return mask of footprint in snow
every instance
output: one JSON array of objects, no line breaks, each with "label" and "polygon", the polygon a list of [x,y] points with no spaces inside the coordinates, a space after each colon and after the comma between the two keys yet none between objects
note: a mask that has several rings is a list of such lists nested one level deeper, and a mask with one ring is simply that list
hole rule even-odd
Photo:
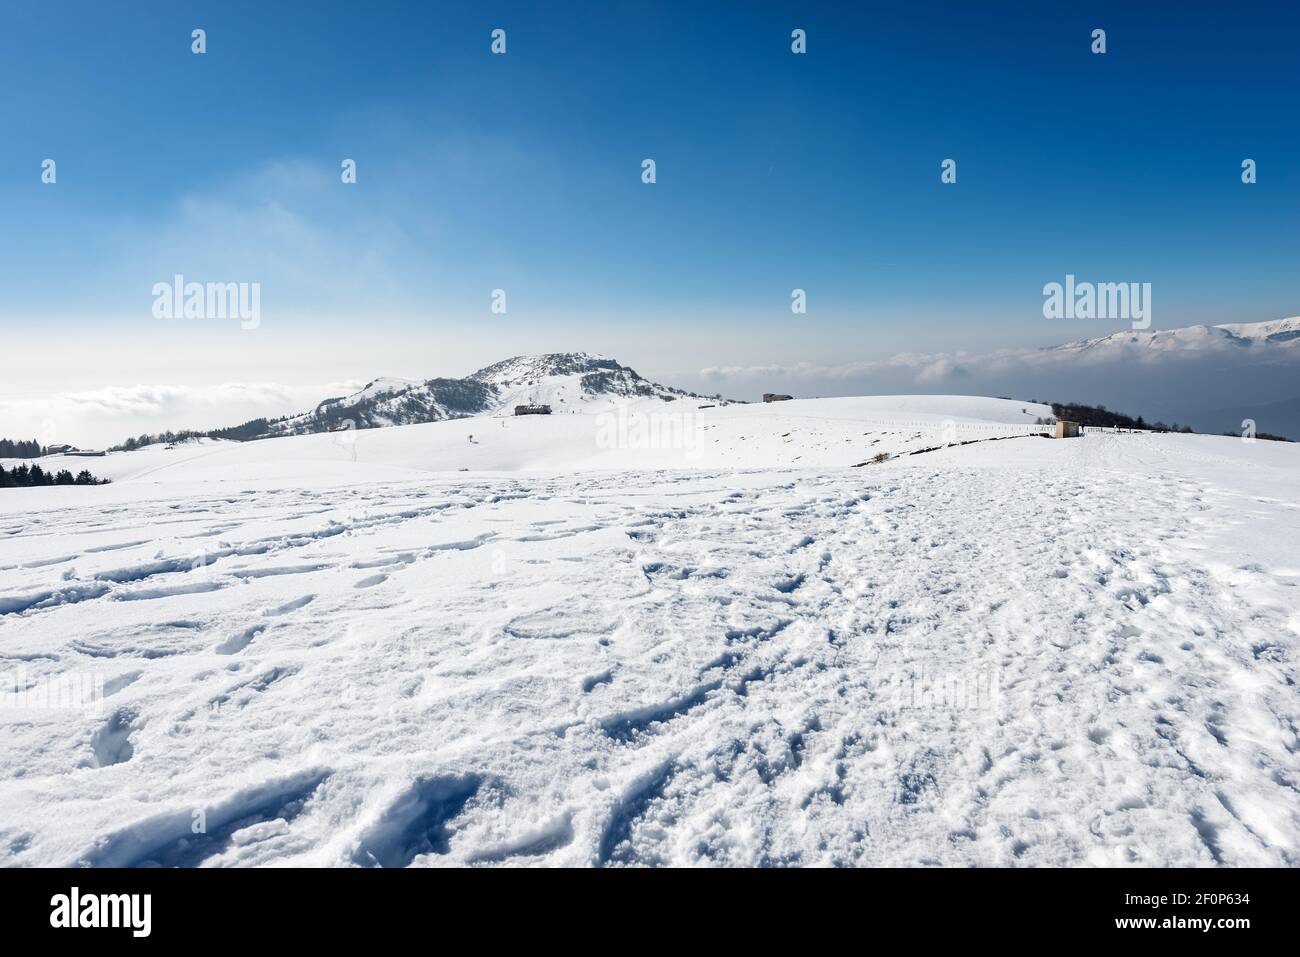
[{"label": "footprint in snow", "polygon": [[91,738],[92,757],[87,766],[98,768],[103,768],[126,762],[134,755],[134,749],[129,736],[139,728],[136,713],[123,709],[114,713],[108,720]]},{"label": "footprint in snow", "polygon": [[232,636],[220,644],[214,649],[215,653],[222,655],[233,655],[244,649],[264,630],[265,626],[257,625],[246,629]]},{"label": "footprint in snow", "polygon": [[293,600],[276,608],[270,609],[265,613],[269,616],[279,616],[287,614],[299,609],[305,606],[315,599],[315,594],[308,594]]}]

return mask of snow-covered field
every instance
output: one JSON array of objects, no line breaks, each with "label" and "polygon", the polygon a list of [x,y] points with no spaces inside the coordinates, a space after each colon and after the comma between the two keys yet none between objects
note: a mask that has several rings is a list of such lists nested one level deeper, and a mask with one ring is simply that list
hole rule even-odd
[{"label": "snow-covered field", "polygon": [[1300,446],[1205,436],[1108,434],[1057,442],[1026,435],[1044,407],[992,399],[912,396],[701,408],[707,401],[616,403],[602,413],[469,420],[255,442],[191,444],[75,461],[113,484],[0,492],[0,676],[0,865],[858,864],[1286,865],[1300,860],[1300,704],[1295,663],[1300,652]]}]

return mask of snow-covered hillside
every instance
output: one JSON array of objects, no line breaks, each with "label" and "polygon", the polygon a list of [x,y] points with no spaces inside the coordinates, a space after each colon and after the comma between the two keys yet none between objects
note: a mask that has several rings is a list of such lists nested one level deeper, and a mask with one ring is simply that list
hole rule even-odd
[{"label": "snow-covered hillside", "polygon": [[599,395],[569,409],[553,391],[554,415],[477,417],[392,428],[305,435],[240,443],[205,441],[162,445],[90,459],[49,456],[40,461],[51,470],[88,462],[96,478],[148,483],[211,480],[237,484],[261,478],[313,483],[411,477],[422,472],[590,470],[858,465],[882,453],[903,454],[951,443],[1044,432],[1036,422],[1052,415],[1048,406],[1003,399],[951,396],[888,396],[722,405],[701,398],[641,399]]},{"label": "snow-covered hillside", "polygon": [[934,396],[799,401],[706,408],[706,399],[634,399],[604,410],[510,419],[480,418],[351,433],[149,449],[91,461],[114,485],[0,492],[0,668],[13,692],[0,710],[0,864],[183,865],[1097,864],[1295,865],[1300,857],[1300,702],[1295,693],[1300,642],[1300,446],[1191,435],[1097,435],[1061,442],[1029,435],[1045,408],[1006,400]]},{"label": "snow-covered hillside", "polygon": [[490,365],[463,379],[434,378],[420,382],[396,378],[378,378],[353,395],[324,400],[312,412],[268,424],[267,434],[281,436],[347,429],[364,429],[431,422],[487,414],[510,414],[515,404],[552,404],[559,412],[609,406],[623,399],[652,397],[670,400],[691,394],[647,381],[634,371],[609,358],[582,353],[557,353],[516,357]]}]

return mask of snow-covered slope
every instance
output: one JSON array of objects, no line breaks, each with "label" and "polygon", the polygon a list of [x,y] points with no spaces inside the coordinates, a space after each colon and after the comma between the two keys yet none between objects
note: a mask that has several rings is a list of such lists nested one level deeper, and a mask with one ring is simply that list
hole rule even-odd
[{"label": "snow-covered slope", "polygon": [[[1048,406],[1004,399],[956,396],[883,396],[722,405],[700,398],[626,398],[601,392],[582,398],[562,390],[580,384],[570,376],[491,382],[509,397],[503,417],[476,417],[392,428],[304,435],[247,442],[181,443],[172,448],[159,446],[87,460],[96,477],[152,483],[214,480],[236,484],[256,480],[322,483],[400,477],[420,472],[495,471],[588,471],[592,470],[857,465],[883,453],[896,455],[958,442],[1043,432],[1036,422],[1053,414]],[[508,412],[516,401],[536,400],[539,395],[553,403],[553,415],[514,417]],[[48,457],[45,466],[64,467],[61,457]]]},{"label": "snow-covered slope", "polygon": [[[159,448],[95,460],[119,476],[112,486],[6,490],[0,494],[0,671],[10,680],[0,716],[0,865],[835,865],[1295,865],[1300,862],[1300,562],[1300,446],[1193,435],[1098,435],[1062,442],[1027,436],[1042,408],[1002,400],[931,396],[807,401],[707,409],[703,400],[640,399],[613,411],[434,423],[355,433]],[[649,423],[681,424],[700,416],[697,445]],[[853,468],[883,450],[896,457]]]},{"label": "snow-covered slope", "polygon": [[1292,342],[1300,338],[1300,317],[1291,317],[1277,320],[1245,324],[1241,323],[1218,324],[1215,328],[1227,331],[1237,337],[1245,339],[1262,340],[1277,343]]},{"label": "snow-covered slope", "polygon": [[267,433],[277,436],[303,434],[344,429],[368,429],[419,422],[433,422],[490,412],[495,406],[496,390],[472,380],[432,379],[417,383],[394,379],[380,379],[353,395],[323,401],[312,412],[271,423]]}]

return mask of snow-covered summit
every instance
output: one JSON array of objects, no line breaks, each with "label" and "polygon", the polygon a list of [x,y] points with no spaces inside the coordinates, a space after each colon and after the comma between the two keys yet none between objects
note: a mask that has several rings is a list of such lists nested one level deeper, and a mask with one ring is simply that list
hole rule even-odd
[{"label": "snow-covered summit", "polygon": [[404,391],[420,384],[417,380],[408,379],[397,377],[381,377],[370,382],[361,390],[349,397],[354,400],[369,398],[376,398],[381,396]]},{"label": "snow-covered summit", "polygon": [[583,353],[553,353],[510,358],[481,369],[470,376],[469,380],[492,385],[498,389],[498,411],[508,414],[512,406],[518,403],[551,405],[557,412],[617,404],[619,400],[638,398],[657,398],[668,402],[694,394],[646,380],[634,370],[608,357]]},{"label": "snow-covered summit", "polygon": [[559,376],[585,375],[600,371],[615,371],[623,368],[617,361],[601,355],[578,352],[516,356],[496,362],[473,373],[468,378],[487,383],[507,386],[530,380]]}]

